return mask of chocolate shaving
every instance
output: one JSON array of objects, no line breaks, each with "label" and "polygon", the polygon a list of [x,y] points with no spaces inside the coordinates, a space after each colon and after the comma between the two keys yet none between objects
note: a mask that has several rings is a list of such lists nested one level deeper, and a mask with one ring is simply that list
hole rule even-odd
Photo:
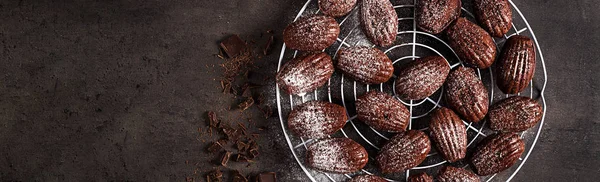
[{"label": "chocolate shaving", "polygon": [[247,109],[254,104],[254,99],[251,97],[247,97],[245,101],[239,104],[238,107],[243,111]]},{"label": "chocolate shaving", "polygon": [[215,170],[206,175],[207,182],[222,182],[222,176],[223,176],[222,172],[218,169]]},{"label": "chocolate shaving", "polygon": [[247,162],[249,160],[248,157],[242,154],[236,154],[235,158],[234,158],[236,162]]},{"label": "chocolate shaving", "polygon": [[275,36],[271,35],[268,40],[263,50],[263,54],[265,55],[268,55],[270,52],[272,45],[274,41],[274,37]]},{"label": "chocolate shaving", "polygon": [[236,77],[242,73],[244,73],[250,68],[251,68],[250,64],[253,64],[253,59],[252,55],[250,51],[244,51],[237,56],[226,61],[220,66],[224,68],[222,83],[223,92],[228,93],[232,93],[236,95],[237,91],[233,88],[232,84],[233,84]]},{"label": "chocolate shaving", "polygon": [[216,142],[218,143],[222,146],[223,146],[227,145],[228,141],[227,139],[220,139]]},{"label": "chocolate shaving", "polygon": [[209,126],[215,128],[217,128],[220,122],[217,117],[216,113],[212,111],[210,111],[208,112],[209,122]]},{"label": "chocolate shaving", "polygon": [[237,141],[240,137],[241,136],[241,132],[239,130],[231,128],[232,127],[227,126],[222,128],[223,133],[225,133],[225,134],[229,140],[233,141]]},{"label": "chocolate shaving", "polygon": [[233,182],[248,182],[248,179],[239,172],[240,171],[234,170],[233,173]]},{"label": "chocolate shaving", "polygon": [[237,148],[239,152],[246,151],[248,148],[249,147],[248,144],[245,143],[241,141],[238,141],[236,144]]},{"label": "chocolate shaving", "polygon": [[242,96],[245,97],[252,97],[251,88],[252,87],[247,84],[245,84],[242,88]]},{"label": "chocolate shaving", "polygon": [[252,149],[249,151],[250,157],[249,155],[250,159],[254,159],[254,158],[258,157],[259,154],[258,149]]},{"label": "chocolate shaving", "polygon": [[208,152],[210,153],[214,153],[219,151],[224,148],[223,147],[219,142],[213,142],[207,149]]},{"label": "chocolate shaving", "polygon": [[231,152],[227,151],[223,154],[223,155],[221,159],[221,165],[226,167],[228,162],[229,162],[230,156],[231,156]]},{"label": "chocolate shaving", "polygon": [[224,40],[220,43],[220,46],[229,58],[232,58],[238,55],[239,53],[247,48],[247,43],[243,40],[237,35],[233,35]]}]

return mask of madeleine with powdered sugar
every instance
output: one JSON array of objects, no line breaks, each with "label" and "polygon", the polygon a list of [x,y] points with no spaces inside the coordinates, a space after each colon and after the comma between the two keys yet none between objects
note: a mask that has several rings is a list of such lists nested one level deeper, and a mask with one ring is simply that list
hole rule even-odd
[{"label": "madeleine with powdered sugar", "polygon": [[379,84],[388,81],[392,77],[394,69],[392,62],[387,55],[377,48],[361,47],[351,47],[349,48],[342,48],[338,53],[338,58],[336,66],[341,71],[347,76],[361,83],[368,84]]},{"label": "madeleine with powdered sugar", "polygon": [[310,101],[303,104],[294,107],[294,108],[290,113],[288,119],[288,127],[296,136],[307,138],[324,138],[340,130],[345,124],[348,119],[345,108],[339,105],[323,101]]},{"label": "madeleine with powdered sugar", "polygon": [[368,161],[368,154],[365,148],[358,143],[348,138],[330,138],[326,139],[320,140],[312,144],[307,149],[307,162],[311,167],[321,171],[337,173],[350,173],[358,171],[366,165]]}]

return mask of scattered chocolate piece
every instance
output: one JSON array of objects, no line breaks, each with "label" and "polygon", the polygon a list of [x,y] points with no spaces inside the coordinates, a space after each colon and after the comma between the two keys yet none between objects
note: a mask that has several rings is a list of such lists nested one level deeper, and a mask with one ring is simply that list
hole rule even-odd
[{"label": "scattered chocolate piece", "polygon": [[218,127],[220,121],[219,121],[215,112],[211,111],[208,112],[209,121],[209,125],[210,127],[214,127],[214,128]]},{"label": "scattered chocolate piece", "polygon": [[233,35],[224,40],[220,43],[220,46],[229,58],[232,58],[236,56],[242,51],[247,48],[247,43],[243,40],[237,35]]},{"label": "scattered chocolate piece", "polygon": [[247,84],[245,84],[242,88],[242,96],[245,97],[252,97],[251,86]]},{"label": "scattered chocolate piece", "polygon": [[258,149],[250,149],[249,151],[251,159],[253,159],[257,157],[258,157],[259,154]]},{"label": "scattered chocolate piece", "polygon": [[249,161],[248,157],[242,154],[236,154],[236,157],[234,158],[236,162],[247,162]]},{"label": "scattered chocolate piece", "polygon": [[227,145],[228,141],[227,139],[219,139],[217,142],[222,146],[223,146]]},{"label": "scattered chocolate piece", "polygon": [[278,181],[276,179],[276,173],[272,172],[265,172],[267,173],[262,173],[258,175],[256,182],[274,182]]},{"label": "scattered chocolate piece", "polygon": [[266,105],[264,106],[259,108],[263,113],[265,117],[265,119],[267,119],[273,115],[273,111],[270,105]]},{"label": "scattered chocolate piece", "polygon": [[266,44],[264,50],[263,48],[263,53],[264,55],[268,55],[270,53],[271,47],[273,43],[274,39],[274,37],[275,36],[271,35],[268,40]]},{"label": "scattered chocolate piece", "polygon": [[233,182],[248,182],[248,179],[239,172],[240,171],[234,170],[233,173]]},{"label": "scattered chocolate piece", "polygon": [[251,97],[247,97],[245,101],[239,104],[238,107],[243,111],[247,109],[254,104],[254,99]]},{"label": "scattered chocolate piece", "polygon": [[231,152],[227,151],[223,154],[223,155],[221,159],[221,165],[226,167],[228,162],[229,162],[230,156],[231,156]]},{"label": "scattered chocolate piece", "polygon": [[208,149],[208,152],[213,153],[220,151],[223,147],[222,146],[219,142],[214,142],[208,147],[207,151]]},{"label": "scattered chocolate piece", "polygon": [[238,141],[236,144],[237,148],[239,152],[246,151],[248,148],[248,144],[245,143],[241,141]]},{"label": "scattered chocolate piece", "polygon": [[228,140],[235,141],[239,140],[240,136],[241,136],[241,132],[240,131],[229,126],[224,126],[222,129],[223,133],[226,135]]},{"label": "scattered chocolate piece", "polygon": [[222,178],[223,174],[222,173],[219,169],[215,169],[215,170],[211,172],[208,174],[207,175],[206,180],[207,178],[207,182],[222,182]]}]

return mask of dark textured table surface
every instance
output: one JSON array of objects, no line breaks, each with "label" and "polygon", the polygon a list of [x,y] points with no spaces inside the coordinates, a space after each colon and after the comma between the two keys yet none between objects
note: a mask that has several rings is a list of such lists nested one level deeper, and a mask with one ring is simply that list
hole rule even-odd
[{"label": "dark textured table surface", "polygon": [[[188,177],[199,179],[206,172],[216,167],[214,156],[205,154],[206,143],[198,141],[197,127],[205,127],[205,112],[214,110],[224,117],[234,117],[238,112],[224,110],[238,101],[229,95],[221,93],[219,80],[222,60],[215,57],[218,41],[235,32],[247,39],[258,40],[266,30],[273,29],[279,40],[284,26],[293,19],[304,1],[298,0],[194,1],[189,0],[169,1],[82,1],[70,2],[42,0],[38,1],[0,1],[0,181],[102,181],[106,180],[163,181],[183,181]],[[600,177],[600,75],[600,56],[597,49],[600,45],[600,4],[587,0],[561,1],[535,0],[514,0],[529,21],[537,36],[546,61],[549,79],[546,94],[548,106],[546,121],[539,141],[528,161],[516,177],[516,181],[597,181]],[[265,171],[276,171],[281,181],[307,181],[303,173],[291,158],[276,115],[268,119],[255,119],[256,124],[265,129],[261,131],[261,156],[248,168],[236,164],[229,167],[242,169],[243,174],[254,174]],[[272,54],[256,62],[258,76],[275,74],[278,54]],[[249,113],[259,113],[254,107]],[[280,50],[280,40],[275,50]]]}]

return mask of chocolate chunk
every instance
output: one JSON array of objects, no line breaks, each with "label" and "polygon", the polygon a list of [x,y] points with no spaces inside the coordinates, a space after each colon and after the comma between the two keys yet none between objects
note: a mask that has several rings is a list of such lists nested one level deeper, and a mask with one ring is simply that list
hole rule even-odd
[{"label": "chocolate chunk", "polygon": [[241,39],[238,35],[233,35],[224,40],[220,43],[220,46],[230,59],[236,56],[242,51],[247,48],[247,45],[245,41]]},{"label": "chocolate chunk", "polygon": [[234,158],[236,162],[245,162],[249,161],[248,157],[242,154],[236,154],[235,158]]},{"label": "chocolate chunk", "polygon": [[238,107],[243,111],[247,109],[254,104],[254,99],[251,97],[247,97],[245,101],[239,104]]},{"label": "chocolate chunk", "polygon": [[214,127],[214,128],[218,127],[220,121],[218,119],[215,112],[211,111],[208,112],[209,121],[209,125],[210,127]]},{"label": "chocolate chunk", "polygon": [[237,148],[239,152],[246,151],[248,148],[248,144],[245,143],[241,141],[238,141],[236,144]]},{"label": "chocolate chunk", "polygon": [[246,83],[243,87],[242,85],[242,96],[245,97],[252,97],[251,86],[247,84]]},{"label": "chocolate chunk", "polygon": [[264,55],[268,55],[269,54],[271,49],[272,49],[272,45],[274,42],[274,37],[275,36],[271,35],[268,40],[266,44],[264,50],[263,48],[263,53]]},{"label": "chocolate chunk", "polygon": [[222,146],[223,146],[227,145],[228,141],[227,139],[219,139],[217,142]]},{"label": "chocolate chunk", "polygon": [[232,128],[229,126],[223,126],[222,130],[225,135],[226,135],[228,140],[235,141],[239,140],[240,136],[241,136],[241,132],[239,130]]},{"label": "chocolate chunk", "polygon": [[227,166],[227,164],[229,161],[231,154],[231,152],[227,151],[223,154],[223,155],[221,159],[221,165],[223,166]]},{"label": "chocolate chunk", "polygon": [[218,169],[215,170],[207,174],[206,178],[207,180],[205,181],[210,182],[222,182],[222,176],[223,176],[222,172]]},{"label": "chocolate chunk", "polygon": [[207,151],[208,149],[208,152],[213,153],[220,151],[223,147],[222,146],[219,142],[214,142],[208,147]]},{"label": "chocolate chunk", "polygon": [[251,159],[252,159],[256,158],[259,154],[258,149],[250,149],[249,151]]},{"label": "chocolate chunk", "polygon": [[239,172],[240,171],[234,170],[233,173],[233,182],[248,182],[248,179]]},{"label": "chocolate chunk", "polygon": [[278,181],[276,179],[276,173],[272,172],[265,172],[267,173],[262,173],[258,175],[256,179],[257,179],[256,182],[274,182]]}]

